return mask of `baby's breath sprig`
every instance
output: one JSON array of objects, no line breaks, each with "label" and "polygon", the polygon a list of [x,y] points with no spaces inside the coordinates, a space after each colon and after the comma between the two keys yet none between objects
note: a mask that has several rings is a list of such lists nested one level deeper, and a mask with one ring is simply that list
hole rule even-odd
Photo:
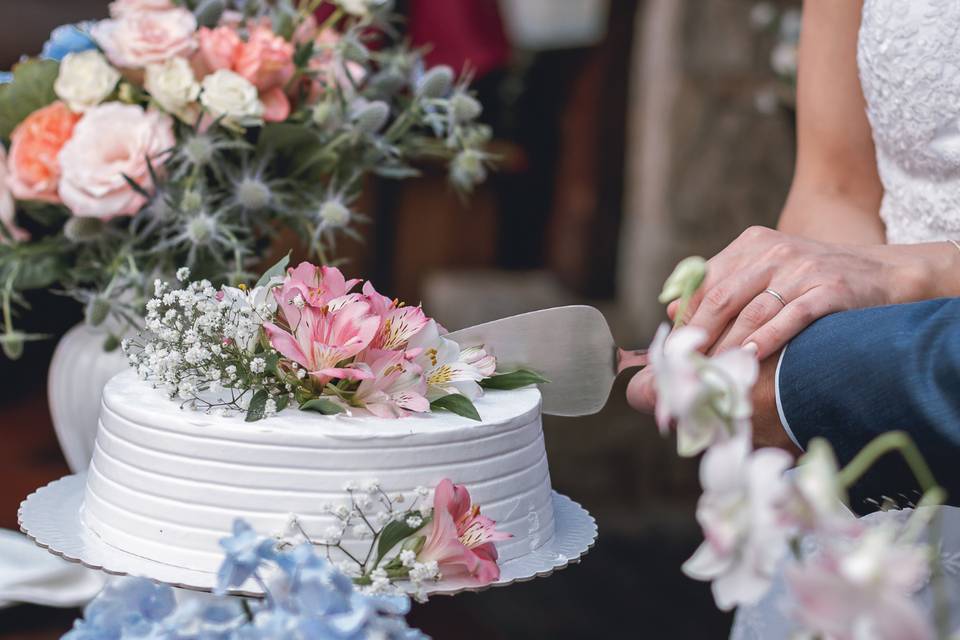
[{"label": "baby's breath sprig", "polygon": [[[180,398],[186,406],[211,412],[246,411],[256,419],[272,415],[286,406],[292,392],[277,368],[278,355],[263,339],[261,325],[272,313],[274,303],[268,288],[224,287],[218,290],[207,280],[191,282],[178,290],[157,279],[153,297],[146,305],[145,331],[137,338],[125,340],[122,346],[131,364],[142,378],[151,380],[174,398]],[[177,279],[184,283],[189,277],[189,269],[183,267],[177,270]]]}]

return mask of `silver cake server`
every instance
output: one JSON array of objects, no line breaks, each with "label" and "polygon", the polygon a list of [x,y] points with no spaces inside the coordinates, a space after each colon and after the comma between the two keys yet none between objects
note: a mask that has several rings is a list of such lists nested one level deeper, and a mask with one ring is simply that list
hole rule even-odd
[{"label": "silver cake server", "polygon": [[517,368],[528,368],[548,379],[549,383],[540,385],[543,398],[543,412],[551,415],[570,416],[588,415],[600,411],[605,405],[617,375],[624,369],[647,365],[646,350],[629,351],[617,348],[604,315],[593,306],[573,305],[530,312],[497,320],[452,332],[446,336],[464,347],[484,345],[497,357],[497,369],[506,373]]}]

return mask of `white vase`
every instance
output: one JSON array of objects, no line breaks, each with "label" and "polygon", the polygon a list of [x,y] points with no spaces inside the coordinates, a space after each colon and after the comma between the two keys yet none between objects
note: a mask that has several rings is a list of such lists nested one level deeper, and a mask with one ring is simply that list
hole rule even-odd
[{"label": "white vase", "polygon": [[100,409],[102,389],[111,377],[129,366],[120,348],[106,352],[103,347],[107,334],[104,330],[81,323],[74,327],[61,338],[54,352],[48,375],[48,402],[56,435],[69,467],[75,472],[85,471],[92,456]]}]

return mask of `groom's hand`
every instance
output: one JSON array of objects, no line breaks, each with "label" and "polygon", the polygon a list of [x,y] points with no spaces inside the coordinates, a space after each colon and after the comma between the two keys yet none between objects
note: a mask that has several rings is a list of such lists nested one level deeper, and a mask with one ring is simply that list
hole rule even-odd
[{"label": "groom's hand", "polygon": [[[753,411],[753,437],[756,447],[778,447],[796,454],[800,452],[789,438],[780,422],[776,404],[775,376],[780,355],[779,351],[761,362],[758,379],[752,393]],[[634,375],[629,384],[626,395],[629,404],[638,411],[645,413],[652,413],[656,402],[656,394],[652,372],[648,367]]]}]

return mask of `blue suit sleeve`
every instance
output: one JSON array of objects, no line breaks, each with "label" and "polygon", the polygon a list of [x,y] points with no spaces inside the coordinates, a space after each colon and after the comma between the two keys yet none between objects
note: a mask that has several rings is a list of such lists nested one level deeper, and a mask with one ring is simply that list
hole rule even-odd
[{"label": "blue suit sleeve", "polygon": [[[841,462],[849,461],[861,448],[878,435],[891,430],[906,430],[918,445],[939,481],[948,491],[954,504],[960,503],[960,299],[939,299],[923,302],[838,313],[817,321],[790,343],[781,361],[778,388],[783,415],[801,446],[817,435],[826,438],[833,446]],[[860,498],[882,494],[910,502],[917,489],[904,464],[888,459],[855,492]]]}]

